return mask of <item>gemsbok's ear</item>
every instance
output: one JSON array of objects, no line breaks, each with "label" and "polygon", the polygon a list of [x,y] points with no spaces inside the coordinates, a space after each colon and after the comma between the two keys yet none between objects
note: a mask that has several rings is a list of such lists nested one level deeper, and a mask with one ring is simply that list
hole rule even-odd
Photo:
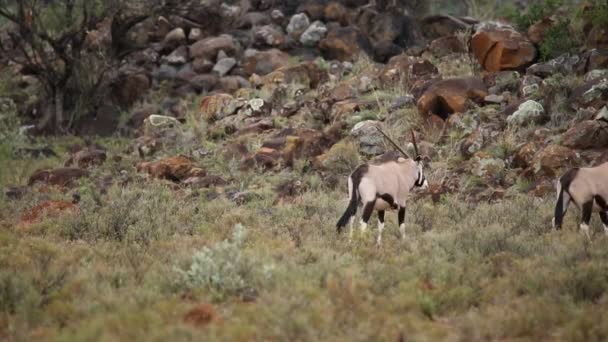
[{"label": "gemsbok's ear", "polygon": [[422,156],[419,155],[414,159],[416,163],[420,163],[422,159]]}]

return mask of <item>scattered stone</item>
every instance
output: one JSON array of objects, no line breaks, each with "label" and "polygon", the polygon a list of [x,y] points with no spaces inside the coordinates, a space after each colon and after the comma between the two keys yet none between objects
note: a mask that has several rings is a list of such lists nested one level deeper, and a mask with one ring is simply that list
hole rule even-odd
[{"label": "scattered stone", "polygon": [[534,168],[534,174],[538,174],[540,173],[548,177],[556,177],[561,172],[568,168],[576,166],[577,161],[580,159],[572,149],[558,145],[550,145],[538,152],[534,158],[535,163],[532,167]]},{"label": "scattered stone", "polygon": [[236,64],[236,59],[229,57],[225,58],[223,58],[218,60],[218,61],[213,68],[213,71],[217,73],[221,77],[222,77],[229,73]]},{"label": "scattered stone", "polygon": [[180,46],[170,54],[168,56],[164,56],[161,60],[171,65],[182,65],[188,62],[188,48],[185,46]]},{"label": "scattered stone", "polygon": [[163,45],[164,47],[169,49],[173,49],[178,46],[182,45],[186,43],[186,36],[184,30],[181,28],[175,28],[166,35],[163,41]]},{"label": "scattered stone", "polygon": [[304,13],[300,13],[293,16],[290,20],[286,30],[288,34],[295,38],[299,37],[305,30],[309,27],[310,23],[308,16]]},{"label": "scattered stone", "polygon": [[67,167],[62,168],[48,169],[43,169],[35,171],[28,179],[28,185],[31,186],[38,183],[63,187],[71,187],[76,185],[76,181],[81,178],[90,175],[87,171],[79,168]]},{"label": "scattered stone", "polygon": [[380,132],[376,128],[379,123],[378,121],[368,120],[357,123],[349,133],[358,140],[360,152],[369,156],[374,156],[382,154],[385,150],[384,145],[384,138]]},{"label": "scattered stone", "polygon": [[232,96],[228,94],[220,94],[222,93],[202,97],[200,104],[200,112],[202,116],[205,120],[210,121],[218,120],[230,115],[234,114],[239,107],[239,102]]},{"label": "scattered stone", "polygon": [[519,105],[518,109],[511,115],[506,119],[509,124],[520,126],[525,126],[527,125],[541,122],[544,118],[544,110],[543,106],[539,103],[533,100],[528,100],[523,103]]},{"label": "scattered stone", "polygon": [[97,166],[102,165],[105,161],[107,157],[105,151],[94,147],[90,147],[79,151],[71,155],[69,159],[65,162],[64,167],[76,166],[82,169],[88,168],[92,166]]},{"label": "scattered stone", "polygon": [[312,47],[317,45],[322,38],[324,37],[327,32],[326,26],[320,21],[315,21],[304,31],[300,37],[300,41],[304,46],[308,46]]},{"label": "scattered stone", "polygon": [[200,40],[203,38],[203,34],[201,29],[197,28],[192,28],[189,33],[188,38],[189,41],[191,42],[195,42]]},{"label": "scattered stone", "polygon": [[281,46],[285,44],[286,40],[284,33],[278,28],[273,25],[266,25],[259,28],[254,31],[254,36],[257,42],[263,45],[274,47]]},{"label": "scattered stone", "polygon": [[504,102],[505,102],[505,100],[504,96],[500,95],[490,94],[484,98],[484,102],[486,103],[493,104],[500,104]]},{"label": "scattered stone", "polygon": [[356,28],[352,27],[340,27],[330,30],[325,38],[320,41],[319,46],[324,58],[328,60],[353,61],[362,53],[371,56],[373,53],[373,47],[368,37]]},{"label": "scattered stone", "polygon": [[245,52],[244,68],[246,74],[251,75],[256,74],[260,76],[266,75],[280,68],[288,65],[290,57],[289,54],[277,49],[271,49],[263,51],[259,51],[250,49]]},{"label": "scattered stone", "polygon": [[190,46],[190,56],[194,59],[201,58],[213,61],[220,50],[223,51],[230,56],[235,56],[239,48],[235,39],[231,35],[223,34],[221,36],[208,38],[198,41]]}]

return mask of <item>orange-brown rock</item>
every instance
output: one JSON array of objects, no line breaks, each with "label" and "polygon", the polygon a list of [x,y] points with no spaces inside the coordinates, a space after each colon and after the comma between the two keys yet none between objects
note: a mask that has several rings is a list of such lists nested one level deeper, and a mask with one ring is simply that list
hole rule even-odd
[{"label": "orange-brown rock", "polygon": [[380,84],[385,87],[388,87],[406,83],[411,84],[420,81],[430,79],[438,75],[438,70],[432,63],[425,59],[404,54],[400,54],[391,58],[383,69],[379,73]]},{"label": "orange-brown rock", "polygon": [[576,166],[576,164],[579,159],[574,151],[570,148],[559,145],[550,145],[535,154],[534,159],[535,165],[533,167],[536,174],[542,174],[549,177],[556,177],[558,173],[566,169],[566,168]]},{"label": "orange-brown rock", "polygon": [[562,144],[567,147],[578,149],[583,149],[604,148],[608,147],[608,123],[602,120],[586,120],[577,124],[565,133],[564,132]]},{"label": "orange-brown rock", "polygon": [[434,114],[439,116],[445,120],[453,113],[458,112],[465,112],[467,100],[471,100],[477,102],[481,102],[488,93],[487,89],[483,81],[479,78],[472,77],[470,78],[456,78],[438,81],[432,85],[422,94],[417,103],[419,113],[425,115]]},{"label": "orange-brown rock", "polygon": [[28,181],[28,185],[33,185],[37,183],[42,183],[47,185],[51,185],[63,187],[70,187],[76,185],[77,180],[88,175],[87,171],[79,168],[67,167],[61,168],[36,170],[30,177]]},{"label": "orange-brown rock", "polygon": [[234,97],[228,94],[220,93],[212,95],[205,96],[201,99],[200,104],[200,113],[203,118],[208,121],[213,121],[218,120],[235,113],[238,107],[238,103]]},{"label": "orange-brown rock", "polygon": [[264,76],[261,81],[264,87],[271,88],[281,84],[289,84],[291,83],[298,84],[312,88],[316,88],[321,83],[325,81],[328,77],[327,73],[319,68],[315,63],[310,62],[306,62],[291,66],[282,67]]},{"label": "orange-brown rock", "polygon": [[324,58],[329,60],[352,61],[356,60],[361,53],[366,54],[370,57],[373,53],[373,47],[368,37],[362,32],[358,28],[350,27],[341,27],[330,30],[325,38],[320,41],[319,46]]},{"label": "orange-brown rock", "polygon": [[183,319],[185,323],[187,323],[197,327],[202,327],[207,325],[211,323],[217,316],[214,308],[211,304],[205,303],[201,303],[190,310],[186,314]]},{"label": "orange-brown rock", "polygon": [[290,56],[286,53],[277,49],[271,49],[263,51],[256,51],[244,59],[244,70],[247,75],[257,74],[262,76],[270,73],[280,68],[288,65]]},{"label": "orange-brown rock", "polygon": [[165,179],[177,182],[182,181],[190,177],[202,177],[206,174],[204,170],[196,166],[196,165],[192,159],[183,155],[179,155],[167,158],[151,162],[142,162],[137,164],[136,168],[138,172],[145,172],[154,178]]},{"label": "orange-brown rock", "polygon": [[514,156],[512,162],[512,166],[516,168],[526,168],[533,164],[535,154],[538,150],[537,144],[530,142],[521,147],[518,152]]},{"label": "orange-brown rock", "polygon": [[324,13],[325,21],[333,21],[338,22],[345,27],[349,22],[350,18],[349,17],[349,11],[345,6],[338,2],[333,1],[326,5],[324,9]]},{"label": "orange-brown rock", "polygon": [[484,69],[491,72],[496,72],[501,70],[520,69],[532,63],[536,57],[536,49],[533,44],[522,35],[513,29],[504,27],[489,27],[479,31],[473,35],[471,42],[471,48],[475,56]]},{"label": "orange-brown rock", "polygon": [[93,166],[98,166],[104,163],[107,157],[105,151],[100,149],[92,148],[89,148],[78,151],[71,155],[69,159],[65,162],[64,166],[68,167],[74,165],[80,168],[85,168]]},{"label": "orange-brown rock", "polygon": [[75,213],[78,209],[77,205],[72,202],[61,200],[48,200],[29,209],[22,214],[19,227],[27,227],[41,222],[42,218],[47,217],[58,217],[61,215],[71,213]]}]

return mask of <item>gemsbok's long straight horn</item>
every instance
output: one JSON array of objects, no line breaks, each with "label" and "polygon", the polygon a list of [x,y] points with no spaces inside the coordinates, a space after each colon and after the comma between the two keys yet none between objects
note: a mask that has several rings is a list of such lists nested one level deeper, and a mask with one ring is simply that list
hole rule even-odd
[{"label": "gemsbok's long straight horn", "polygon": [[416,158],[420,157],[420,156],[417,145],[414,131],[412,130],[411,129],[412,141],[414,148],[416,156]]},{"label": "gemsbok's long straight horn", "polygon": [[413,159],[400,147],[384,132],[377,126],[373,126],[395,147],[395,148],[407,158],[409,159]]}]

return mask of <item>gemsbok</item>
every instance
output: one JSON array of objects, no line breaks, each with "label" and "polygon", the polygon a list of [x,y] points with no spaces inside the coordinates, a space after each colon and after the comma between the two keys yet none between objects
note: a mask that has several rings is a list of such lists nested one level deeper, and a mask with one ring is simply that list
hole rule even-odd
[{"label": "gemsbok", "polygon": [[604,233],[608,236],[608,162],[606,162],[594,167],[587,167],[570,169],[559,179],[556,185],[557,189],[557,198],[553,220],[553,228],[560,229],[566,212],[571,201],[581,210],[581,221],[580,228],[589,239],[589,224],[593,211],[598,212],[604,228]]},{"label": "gemsbok", "polygon": [[363,213],[361,218],[360,227],[362,234],[366,231],[369,220],[374,209],[378,211],[378,229],[377,244],[381,245],[385,211],[389,209],[398,209],[398,223],[402,238],[405,239],[405,214],[406,198],[414,187],[427,188],[428,184],[423,172],[423,162],[416,143],[414,132],[412,131],[412,141],[416,155],[413,159],[380,129],[376,127],[395,147],[405,158],[400,157],[396,160],[385,162],[379,165],[366,164],[358,166],[348,178],[348,189],[350,201],[344,213],[337,223],[337,230],[339,234],[350,221],[350,237],[352,238],[357,207],[363,205]]}]

